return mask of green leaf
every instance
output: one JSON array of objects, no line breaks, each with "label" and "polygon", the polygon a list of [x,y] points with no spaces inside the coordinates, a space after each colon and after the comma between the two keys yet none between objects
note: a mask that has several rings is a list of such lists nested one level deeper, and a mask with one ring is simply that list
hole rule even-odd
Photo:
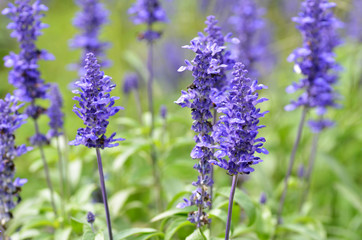
[{"label": "green leaf", "polygon": [[122,190],[114,194],[109,200],[110,210],[112,211],[112,215],[117,215],[121,209],[124,205],[130,195],[135,192],[135,188],[130,188],[128,189]]},{"label": "green leaf", "polygon": [[96,189],[96,185],[94,184],[90,184],[83,186],[79,189],[77,191],[72,198],[73,202],[79,204],[83,204],[88,202],[91,197],[92,192]]},{"label": "green leaf", "polygon": [[175,215],[182,214],[186,214],[194,209],[193,207],[186,207],[188,208],[178,209],[172,209],[164,212],[158,215],[151,219],[151,222],[155,222],[160,220],[163,219],[168,218]]},{"label": "green leaf", "polygon": [[326,239],[322,236],[321,236],[315,232],[314,232],[307,228],[303,226],[295,224],[284,224],[279,227],[280,229],[284,229],[292,231],[300,234],[306,237],[317,240],[321,240]]},{"label": "green leaf", "polygon": [[95,236],[97,236],[92,232],[94,231],[88,231],[86,232],[85,232],[82,238],[82,240],[95,240]]},{"label": "green leaf", "polygon": [[80,233],[84,232],[83,231],[83,225],[87,223],[86,222],[75,218],[73,217],[71,217],[71,226],[73,230],[73,232]]},{"label": "green leaf", "polygon": [[221,210],[222,209],[218,209],[214,208],[216,209],[212,209],[209,213],[210,216],[215,217],[219,219],[226,224],[227,217],[227,213],[226,212]]},{"label": "green leaf", "polygon": [[185,226],[191,226],[195,225],[186,220],[184,219],[186,218],[178,218],[172,221],[172,222],[166,230],[165,235],[165,240],[171,240],[174,234],[180,229]]},{"label": "green leaf", "polygon": [[134,228],[130,229],[127,229],[115,235],[114,239],[117,240],[124,240],[124,239],[133,235],[138,234],[150,233],[157,232],[157,230],[156,229],[148,228]]},{"label": "green leaf", "polygon": [[[235,192],[234,200],[238,205],[244,209],[249,218],[249,221],[248,226],[252,225],[255,222],[256,218],[256,208],[254,204],[247,194],[246,194],[239,189],[236,189]],[[230,192],[231,187],[225,187],[218,190],[217,190],[216,194],[219,194],[228,198],[229,198]]]},{"label": "green leaf", "polygon": [[186,194],[190,194],[190,191],[182,191],[178,193],[170,200],[167,206],[167,209],[169,209],[173,207],[174,203],[178,201],[180,198]]},{"label": "green leaf", "polygon": [[57,229],[55,235],[55,240],[68,240],[70,236],[71,232],[71,228],[69,226],[68,228],[62,229]]},{"label": "green leaf", "polygon": [[351,189],[346,186],[339,183],[337,183],[335,187],[341,193],[340,195],[345,198],[346,202],[347,201],[353,206],[362,214],[362,201],[361,197],[357,194]]},{"label": "green leaf", "polygon": [[203,233],[202,233],[200,229],[196,229],[192,234],[187,237],[186,236],[186,240],[207,240],[207,239]]},{"label": "green leaf", "polygon": [[81,176],[82,168],[82,164],[81,160],[78,159],[74,161],[68,163],[68,172],[73,174],[69,174],[68,177],[69,181],[73,187],[77,186],[79,182]]},{"label": "green leaf", "polygon": [[132,238],[132,240],[146,240],[151,238],[154,237],[158,236],[162,238],[164,237],[164,234],[161,232],[155,232],[157,233],[146,234],[136,237]]}]

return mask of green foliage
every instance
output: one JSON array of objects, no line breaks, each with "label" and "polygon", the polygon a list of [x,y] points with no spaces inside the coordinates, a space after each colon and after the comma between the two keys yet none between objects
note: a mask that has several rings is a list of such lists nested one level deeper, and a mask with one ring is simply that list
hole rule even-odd
[{"label": "green foliage", "polygon": [[[224,239],[230,183],[230,176],[226,175],[224,170],[215,168],[215,184],[213,209],[208,212],[212,220],[210,232],[206,226],[199,230],[187,220],[188,212],[196,210],[192,207],[177,210],[176,205],[189,195],[195,188],[190,184],[197,179],[197,174],[193,167],[196,162],[189,157],[194,144],[190,112],[172,103],[178,98],[181,89],[185,89],[191,82],[191,74],[185,73],[174,90],[169,82],[161,81],[165,77],[162,69],[156,69],[155,94],[155,113],[163,103],[169,109],[166,123],[157,114],[153,139],[149,139],[151,115],[146,112],[141,116],[143,124],[139,122],[133,95],[123,96],[121,90],[123,73],[134,70],[141,76],[140,91],[142,108],[147,110],[146,83],[147,77],[146,52],[147,44],[135,40],[142,27],[132,25],[127,18],[126,10],[134,0],[120,1],[110,0],[105,2],[112,13],[111,22],[102,32],[101,38],[111,41],[113,45],[106,55],[113,61],[113,66],[104,70],[117,84],[115,95],[122,97],[116,104],[126,107],[110,121],[109,132],[117,131],[117,136],[127,138],[117,147],[102,151],[114,237],[118,240],[219,240]],[[77,31],[70,23],[77,9],[72,0],[48,1],[49,11],[44,19],[50,26],[39,39],[38,45],[55,55],[57,61],[40,63],[41,76],[48,82],[58,82],[65,100],[65,137],[60,139],[62,152],[66,161],[66,192],[61,196],[56,146],[54,142],[44,148],[54,183],[57,217],[53,215],[39,151],[36,149],[16,160],[17,177],[26,178],[30,181],[23,187],[21,194],[22,200],[13,213],[14,217],[9,224],[5,234],[15,240],[42,239],[69,240],[107,240],[105,215],[99,192],[99,180],[94,150],[81,147],[68,147],[66,143],[74,138],[77,128],[83,124],[71,110],[74,103],[68,84],[76,78],[76,72],[65,71],[67,65],[78,60],[80,52],[68,50],[68,41]],[[293,169],[283,217],[284,223],[275,230],[280,239],[303,240],[360,240],[362,235],[362,184],[360,159],[362,155],[361,103],[362,99],[361,79],[362,45],[347,41],[337,52],[338,60],[344,68],[338,89],[342,96],[343,108],[330,111],[330,117],[336,121],[337,126],[321,134],[310,193],[303,207],[299,212],[300,199],[305,186],[304,180],[297,177],[297,170]],[[267,127],[259,133],[267,138],[266,146],[270,153],[236,192],[233,211],[231,239],[268,240],[274,235],[277,209],[288,161],[301,112],[284,112],[283,108],[291,98],[284,91],[285,87],[300,77],[292,71],[293,66],[285,61],[286,56],[299,44],[300,38],[296,33],[293,24],[283,17],[276,1],[270,1],[267,16],[275,24],[276,40],[271,46],[279,61],[271,74],[259,80],[270,87],[261,94],[270,99],[262,108],[271,112],[262,121]],[[165,25],[163,37],[155,46],[155,61],[165,68],[168,60],[163,57],[163,46],[169,41],[180,46],[188,43],[195,33],[203,29],[204,16],[198,11],[197,0],[162,2],[174,8],[170,23]],[[14,39],[8,36],[10,31],[5,30],[6,19],[0,15],[0,59],[11,51],[18,52]],[[161,197],[163,204],[161,209],[157,209],[150,153],[153,144],[155,145],[158,168],[161,180]],[[305,127],[296,159],[297,165],[308,161],[312,133]],[[28,143],[28,139],[33,133],[32,123],[29,119],[27,124],[19,130],[15,140],[19,143]],[[15,89],[6,82],[8,70],[0,65],[1,97]],[[349,6],[349,1],[340,1],[338,12],[342,17]],[[96,218],[92,228],[86,220],[87,211],[95,212]],[[39,119],[42,133],[48,130],[48,118],[43,116]],[[268,202],[264,205],[258,204],[261,192],[266,192]],[[179,64],[183,64],[184,56],[180,56]],[[46,107],[48,103],[44,100],[42,104]]]}]

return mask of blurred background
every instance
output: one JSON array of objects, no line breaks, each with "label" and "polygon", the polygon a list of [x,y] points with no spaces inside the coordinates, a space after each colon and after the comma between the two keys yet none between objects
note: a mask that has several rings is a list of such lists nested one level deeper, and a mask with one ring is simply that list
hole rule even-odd
[{"label": "blurred background", "polygon": [[[344,43],[336,49],[337,60],[343,68],[336,88],[341,95],[342,109],[331,109],[327,116],[336,121],[336,126],[323,132],[320,139],[310,194],[302,213],[297,212],[303,182],[298,176],[298,167],[307,163],[313,135],[306,126],[298,151],[284,211],[285,221],[296,224],[287,239],[361,239],[362,233],[362,119],[362,89],[362,51],[361,16],[352,17],[351,11],[355,9],[359,0],[337,0],[335,13],[344,25],[340,32]],[[146,138],[151,117],[146,112],[143,116],[145,125],[140,125],[133,93],[125,94],[122,89],[124,75],[129,72],[136,72],[140,79],[140,93],[143,111],[147,109],[146,85],[147,71],[146,65],[147,53],[147,43],[136,39],[146,26],[132,24],[126,11],[134,1],[130,0],[103,0],[110,13],[110,22],[102,29],[100,39],[112,43],[105,56],[112,61],[111,67],[102,69],[118,85],[112,94],[120,97],[116,104],[126,108],[110,120],[109,133],[116,131],[117,136],[127,138],[118,147],[102,151],[114,228],[118,231],[127,228],[157,226],[149,221],[157,214],[153,201],[151,166],[149,156],[149,142]],[[194,144],[190,111],[173,104],[180,94],[193,80],[190,72],[178,73],[177,69],[184,64],[184,59],[193,59],[193,52],[181,48],[205,28],[204,21],[209,14],[216,15],[224,34],[232,30],[228,21],[234,3],[230,0],[163,0],[162,5],[170,20],[165,24],[158,24],[156,28],[162,30],[162,37],[155,45],[155,113],[159,113],[160,105],[165,105],[168,111],[166,123],[159,115],[156,120],[155,140],[158,151],[165,208],[172,209],[193,188],[190,183],[196,179],[197,173],[193,168],[194,162],[189,155]],[[268,140],[265,145],[271,154],[263,157],[264,162],[256,166],[254,171],[242,187],[255,203],[263,192],[268,196],[266,204],[260,211],[264,229],[254,238],[254,233],[243,232],[245,239],[267,239],[271,232],[286,170],[302,109],[291,112],[284,111],[284,106],[299,93],[290,95],[285,93],[285,88],[293,81],[297,81],[301,76],[293,72],[293,64],[286,61],[287,56],[302,43],[302,38],[290,18],[298,13],[301,2],[297,0],[263,0],[258,2],[265,10],[264,16],[267,22],[269,52],[257,67],[260,73],[258,80],[269,87],[259,94],[270,99],[260,107],[271,112],[261,121],[266,127],[259,132]],[[69,84],[78,77],[76,71],[69,71],[69,64],[78,62],[81,51],[69,49],[69,41],[79,31],[71,24],[78,8],[72,0],[44,0],[49,9],[42,21],[50,25],[36,43],[39,48],[47,50],[55,56],[56,61],[40,61],[40,70],[45,81],[58,83],[64,98],[66,141],[75,139],[76,130],[84,124],[71,110],[75,103]],[[40,233],[48,226],[54,224],[46,209],[46,184],[38,151],[34,150],[16,160],[17,176],[28,178],[28,183],[23,187],[21,195],[24,201],[16,208],[15,215],[24,217],[12,225],[13,232],[26,222],[33,221],[32,225],[25,227]],[[73,218],[84,219],[88,208],[103,216],[102,205],[93,206],[98,178],[94,151],[81,146],[77,147],[63,145],[62,149],[69,153],[68,161],[69,201],[66,207]],[[12,51],[19,52],[17,41],[9,37],[10,31],[5,28],[10,20],[0,15],[0,59]],[[58,182],[56,150],[53,143],[45,149],[51,169],[52,176],[56,189]],[[8,70],[0,63],[0,94],[2,98],[14,89],[7,81]],[[28,139],[33,133],[31,120],[18,131],[17,143],[28,143]],[[216,169],[216,191],[223,186],[229,186],[230,178],[222,169]],[[187,226],[173,239],[183,239],[194,228]],[[42,132],[48,132],[48,118],[44,116],[40,119]],[[83,230],[72,223],[72,237],[79,236]],[[222,234],[222,225],[216,217],[215,234]],[[354,21],[360,21],[355,30],[350,30]],[[1,0],[0,9],[5,8],[7,1]],[[43,107],[50,104],[46,101],[42,101]]]}]

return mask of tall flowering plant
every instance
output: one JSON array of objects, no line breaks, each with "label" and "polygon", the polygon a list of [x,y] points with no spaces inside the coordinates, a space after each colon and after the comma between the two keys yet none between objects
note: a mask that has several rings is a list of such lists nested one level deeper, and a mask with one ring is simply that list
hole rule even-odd
[{"label": "tall flowering plant", "polygon": [[[127,10],[130,17],[134,24],[146,24],[147,28],[144,32],[139,34],[139,39],[147,41],[148,49],[148,57],[147,62],[148,74],[147,89],[148,105],[148,109],[151,115],[151,119],[149,135],[152,139],[153,135],[155,118],[154,108],[153,93],[154,70],[153,61],[154,63],[153,49],[153,45],[155,41],[161,37],[161,31],[154,30],[154,24],[158,22],[166,22],[167,18],[165,10],[162,8],[159,0],[138,0]],[[152,162],[152,166],[154,182],[156,186],[156,201],[158,209],[162,208],[161,185],[160,175],[158,170],[157,155],[155,146],[153,142],[151,144],[151,150],[150,154]]]},{"label": "tall flowering plant", "polygon": [[220,119],[214,127],[212,134],[217,150],[214,154],[215,158],[209,161],[209,163],[216,165],[226,170],[228,175],[233,176],[229,202],[228,215],[226,229],[225,240],[229,239],[229,233],[231,220],[233,201],[237,180],[238,174],[249,174],[255,170],[251,166],[263,161],[254,153],[259,153],[268,154],[268,152],[263,146],[265,141],[265,137],[258,137],[259,130],[265,126],[259,124],[259,119],[264,116],[267,112],[261,112],[257,105],[267,100],[266,98],[259,98],[257,91],[266,88],[263,84],[258,84],[257,80],[252,81],[247,75],[248,73],[243,64],[238,62],[234,64],[233,77],[227,90],[223,91],[213,91],[211,99],[216,104],[217,111],[221,113]]},{"label": "tall flowering plant", "polygon": [[9,3],[7,7],[1,12],[13,21],[8,24],[7,28],[12,30],[11,37],[16,38],[20,46],[20,50],[19,54],[11,53],[4,57],[5,66],[13,69],[9,73],[9,83],[13,85],[17,89],[13,92],[20,101],[30,102],[30,104],[26,109],[26,114],[34,120],[35,135],[30,138],[30,142],[34,145],[40,146],[39,147],[44,167],[47,183],[49,189],[51,194],[51,201],[54,214],[57,215],[53,194],[53,190],[48,168],[42,146],[49,141],[44,134],[40,133],[37,120],[46,110],[42,107],[36,104],[36,99],[46,99],[49,85],[44,82],[38,69],[38,62],[40,59],[45,60],[52,60],[55,58],[45,50],[40,50],[36,47],[35,42],[42,33],[41,30],[49,26],[41,22],[41,18],[45,15],[41,12],[49,10],[48,8],[38,0],[31,4],[30,0],[16,0],[15,4]]},{"label": "tall flowering plant", "polygon": [[161,37],[161,31],[157,31],[153,28],[155,23],[160,22],[167,22],[167,18],[165,10],[161,6],[160,2],[157,0],[138,0],[127,10],[130,17],[134,24],[147,24],[147,29],[143,33],[139,34],[139,40],[146,40],[148,44],[148,59],[147,64],[149,73],[148,84],[148,98],[149,110],[151,114],[151,129],[150,134],[152,137],[153,131],[154,120],[153,97],[153,80],[154,76],[153,61],[153,42]]},{"label": "tall flowering plant", "polygon": [[[337,101],[340,95],[333,88],[339,78],[337,72],[341,69],[335,59],[334,48],[341,43],[336,30],[341,24],[334,16],[331,10],[337,5],[326,0],[305,0],[302,4],[302,9],[298,16],[293,18],[293,21],[297,23],[297,28],[301,32],[303,39],[303,46],[294,50],[292,54],[288,57],[288,61],[294,62],[294,71],[299,74],[303,75],[299,82],[294,82],[286,89],[287,93],[293,93],[299,90],[304,90],[297,100],[292,100],[290,104],[285,107],[285,110],[291,111],[303,106],[303,111],[295,143],[294,144],[289,164],[284,183],[284,189],[280,201],[278,213],[278,223],[281,224],[281,218],[288,185],[288,180],[294,164],[295,156],[299,143],[301,137],[306,115],[309,110],[314,110],[318,118],[309,121],[309,126],[314,133],[318,133],[324,129],[333,125],[333,122],[325,117],[328,107],[338,107]],[[309,177],[313,164],[317,141],[318,134],[314,134],[313,149],[311,156],[307,174]]]},{"label": "tall flowering plant", "polygon": [[20,114],[18,110],[25,104],[18,104],[18,99],[8,93],[4,99],[0,99],[0,228],[2,239],[4,239],[4,231],[5,233],[7,223],[12,219],[12,211],[21,199],[19,193],[21,191],[21,187],[27,182],[27,179],[15,178],[15,166],[14,162],[15,158],[22,155],[31,149],[24,145],[16,146],[15,141],[15,130],[25,123],[27,116],[26,114]]},{"label": "tall flowering plant", "polygon": [[110,240],[113,240],[110,216],[108,207],[106,187],[105,188],[103,169],[100,149],[108,148],[118,146],[118,141],[123,141],[123,138],[114,138],[116,133],[111,134],[108,138],[106,135],[106,130],[109,123],[108,118],[116,114],[123,107],[115,106],[114,107],[115,101],[119,98],[110,96],[110,92],[117,86],[111,82],[111,78],[107,76],[100,70],[100,66],[97,62],[96,56],[92,53],[87,53],[85,61],[85,75],[78,81],[74,84],[81,90],[75,90],[72,92],[81,96],[75,96],[73,99],[79,102],[79,107],[74,106],[73,110],[79,118],[81,118],[86,126],[85,128],[79,128],[75,139],[68,144],[73,145],[83,145],[89,148],[95,148],[97,157],[98,167],[103,201],[106,215],[108,231]]},{"label": "tall flowering plant", "polygon": [[195,205],[199,209],[190,213],[188,219],[198,227],[211,223],[205,210],[211,206],[211,197],[210,190],[213,184],[213,178],[210,176],[212,168],[209,162],[213,157],[213,148],[214,142],[211,136],[213,115],[211,111],[214,105],[210,97],[212,87],[213,88],[221,89],[225,88],[226,80],[225,69],[227,69],[232,61],[228,58],[229,54],[225,52],[224,41],[230,36],[224,37],[221,33],[220,28],[216,25],[217,21],[214,16],[209,16],[206,22],[207,26],[205,29],[206,35],[199,33],[199,37],[193,39],[190,45],[184,46],[184,48],[191,49],[196,55],[192,61],[185,60],[186,66],[182,66],[179,71],[189,70],[193,72],[194,82],[189,86],[187,91],[182,91],[182,95],[175,103],[183,107],[189,107],[192,111],[192,118],[194,121],[191,129],[197,134],[194,138],[196,144],[191,153],[191,158],[198,160],[194,167],[199,173],[198,180],[192,184],[197,188],[192,194],[189,199],[184,199],[184,202],[179,204],[178,207],[183,207]]},{"label": "tall flowering plant", "polygon": [[106,67],[110,65],[110,61],[105,58],[105,50],[109,47],[110,43],[99,40],[99,36],[101,29],[104,24],[108,23],[108,17],[109,13],[106,9],[104,5],[98,0],[74,0],[81,9],[77,14],[73,21],[73,25],[79,29],[80,33],[75,36],[70,42],[70,48],[82,49],[82,55],[79,64],[77,64],[79,67],[79,74],[83,76],[83,71],[85,63],[86,53],[91,52],[95,54],[99,60],[100,67]]}]

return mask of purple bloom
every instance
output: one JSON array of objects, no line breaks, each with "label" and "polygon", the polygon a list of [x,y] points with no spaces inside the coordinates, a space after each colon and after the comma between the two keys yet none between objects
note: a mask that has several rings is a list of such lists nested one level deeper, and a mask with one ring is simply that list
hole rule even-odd
[{"label": "purple bloom", "polygon": [[111,77],[104,75],[104,72],[100,71],[100,67],[94,54],[92,53],[87,53],[85,61],[86,63],[85,68],[87,74],[74,84],[81,90],[75,90],[72,92],[81,96],[75,96],[73,99],[78,101],[80,107],[73,106],[73,110],[83,121],[87,128],[78,128],[76,139],[68,143],[71,145],[78,145],[82,144],[90,148],[101,148],[118,146],[119,144],[113,142],[125,140],[121,138],[114,139],[116,133],[111,134],[109,138],[105,137],[106,129],[109,123],[108,118],[114,115],[123,108],[114,106],[115,101],[119,97],[111,97],[110,92],[117,86],[111,82]]},{"label": "purple bloom", "polygon": [[[17,111],[25,104],[18,105],[18,101],[17,98],[8,94],[4,100],[0,98],[0,220],[1,218],[0,225],[2,229],[6,229],[5,225],[12,217],[11,212],[20,200],[19,191],[20,193],[21,188],[27,181],[26,179],[14,178],[15,170],[14,159],[17,157],[22,155],[31,149],[24,145],[18,146],[15,145],[15,130],[19,128],[23,124],[24,124],[27,117],[25,114],[21,114]],[[17,197],[17,201],[13,200]]]},{"label": "purple bloom", "polygon": [[123,93],[127,95],[131,93],[131,91],[136,90],[139,88],[139,78],[137,74],[135,73],[129,73],[125,74],[123,82]]},{"label": "purple bloom", "polygon": [[266,88],[263,84],[258,84],[257,80],[253,81],[248,77],[244,65],[240,63],[235,63],[233,74],[234,78],[231,81],[229,91],[213,91],[212,99],[216,106],[218,112],[222,114],[219,119],[213,130],[212,136],[218,145],[216,148],[217,150],[214,155],[217,160],[210,160],[211,163],[225,169],[229,175],[248,174],[254,171],[251,166],[262,161],[259,157],[255,156],[255,152],[259,153],[268,154],[268,152],[263,146],[265,138],[261,137],[257,137],[260,128],[266,127],[263,125],[259,125],[259,118],[263,117],[267,112],[261,113],[259,108],[256,105],[267,100],[266,98],[258,98],[258,93],[255,91]]},{"label": "purple bloom", "polygon": [[158,0],[137,0],[131,7],[128,11],[134,24],[145,24],[149,27],[144,33],[140,35],[139,39],[145,39],[150,42],[151,42],[161,37],[161,32],[152,30],[152,25],[157,22],[167,22],[167,17],[165,12],[162,8]]},{"label": "purple bloom", "polygon": [[167,109],[165,105],[162,105],[160,109],[160,116],[163,118],[161,119],[166,119],[167,115]]},{"label": "purple bloom", "polygon": [[47,135],[48,139],[62,135],[62,131],[64,122],[63,123],[64,114],[61,109],[62,109],[63,105],[63,100],[59,89],[57,84],[52,84],[50,88],[49,98],[51,103],[49,109],[48,107],[47,113],[50,119],[49,125],[50,129]]},{"label": "purple bloom", "polygon": [[89,211],[87,214],[87,222],[91,224],[93,224],[95,220],[95,215],[91,212]]},{"label": "purple bloom", "polygon": [[267,22],[263,17],[265,10],[257,5],[256,0],[238,0],[233,8],[234,15],[229,18],[229,22],[232,26],[237,38],[241,41],[239,44],[235,46],[235,52],[238,60],[247,66],[250,75],[257,76],[256,64],[261,61],[265,62],[272,61],[268,48],[270,41],[270,34],[271,36],[270,26],[267,26]]},{"label": "purple bloom", "polygon": [[303,164],[300,164],[298,168],[297,174],[300,179],[304,178],[305,174],[305,168]]},{"label": "purple bloom", "polygon": [[82,11],[78,12],[73,22],[74,26],[80,30],[80,33],[75,36],[70,42],[70,47],[75,48],[79,48],[83,50],[82,56],[80,61],[79,70],[80,75],[84,75],[83,69],[85,62],[86,53],[91,52],[95,54],[99,60],[101,67],[106,67],[110,65],[110,61],[105,59],[105,50],[111,45],[107,42],[103,42],[99,40],[99,34],[101,29],[104,24],[108,23],[108,18],[109,12],[105,9],[104,5],[98,0],[77,0],[76,3],[80,7]]},{"label": "purple bloom", "polygon": [[208,188],[212,186],[213,182],[209,176],[211,169],[209,162],[213,157],[212,148],[214,143],[211,136],[212,124],[210,120],[213,116],[211,110],[213,107],[213,103],[210,98],[211,88],[224,89],[226,81],[225,70],[233,60],[228,59],[229,53],[224,51],[225,47],[223,45],[226,38],[221,33],[220,28],[216,25],[217,21],[214,16],[208,16],[206,23],[208,28],[205,28],[206,36],[202,33],[191,41],[191,45],[183,47],[193,50],[197,56],[191,61],[185,60],[186,66],[182,66],[179,71],[189,70],[193,72],[194,82],[189,86],[187,91],[182,91],[182,95],[175,103],[183,107],[187,107],[191,109],[193,122],[192,128],[197,134],[194,138],[196,144],[191,153],[191,158],[200,160],[194,167],[199,173],[198,180],[192,184],[198,188],[192,193],[191,197],[178,205],[178,207],[182,207],[194,205],[198,206],[198,211],[191,212],[188,219],[199,227],[209,223],[208,216],[204,209],[210,207],[210,197]]},{"label": "purple bloom", "polygon": [[267,197],[265,193],[263,191],[260,196],[260,200],[259,200],[262,205],[266,204],[267,200]]},{"label": "purple bloom", "polygon": [[4,57],[5,66],[14,68],[9,73],[9,83],[13,85],[17,88],[14,93],[21,101],[32,102],[38,98],[46,98],[46,92],[49,86],[50,85],[44,83],[44,80],[40,78],[40,73],[38,70],[38,59],[51,60],[55,57],[43,50],[39,50],[35,45],[38,36],[42,34],[41,30],[47,27],[47,25],[41,22],[41,18],[45,15],[40,12],[47,11],[47,7],[39,0],[30,5],[30,0],[16,0],[15,4],[9,3],[7,8],[2,11],[2,14],[5,15],[13,21],[8,24],[7,28],[12,30],[11,37],[16,38],[20,45],[20,53],[18,54],[11,52],[10,55]]},{"label": "purple bloom", "polygon": [[[290,111],[295,109],[300,106],[304,106],[308,108],[314,108],[317,115],[321,116],[325,114],[328,107],[336,107],[340,106],[335,101],[340,97],[332,87],[338,81],[338,76],[336,72],[341,69],[335,61],[335,55],[333,51],[341,42],[337,35],[336,27],[340,26],[340,22],[334,17],[331,8],[335,7],[335,3],[331,3],[326,0],[306,0],[302,5],[302,10],[298,17],[293,18],[303,37],[303,47],[297,49],[288,57],[288,61],[292,61],[295,63],[294,68],[294,72],[304,75],[300,82],[294,83],[285,90],[290,94],[300,89],[306,89],[297,100],[286,106],[285,110]],[[324,128],[332,124],[321,124],[326,120],[314,120],[308,122],[313,131],[318,132]]]}]

